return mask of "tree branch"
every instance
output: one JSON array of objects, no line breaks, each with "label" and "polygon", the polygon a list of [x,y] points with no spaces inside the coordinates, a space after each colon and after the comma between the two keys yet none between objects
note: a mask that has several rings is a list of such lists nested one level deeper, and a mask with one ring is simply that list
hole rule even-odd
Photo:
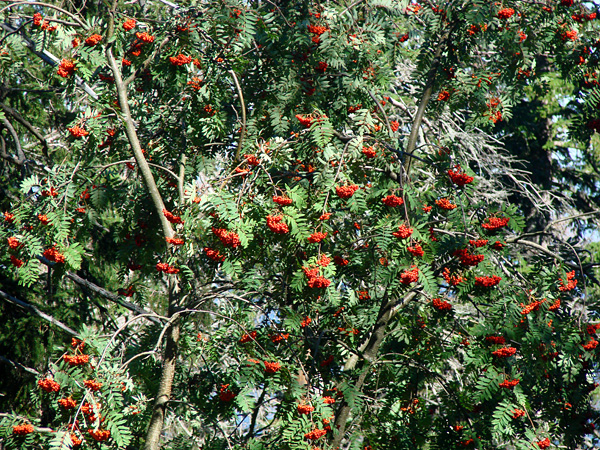
[{"label": "tree branch", "polygon": [[45,138],[32,124],[22,117],[20,113],[17,111],[2,103],[0,103],[0,107],[5,113],[9,114],[18,122],[34,135],[40,142],[42,144],[44,156],[48,157],[48,146]]},{"label": "tree branch", "polygon": [[38,316],[61,329],[69,334],[73,336],[78,336],[78,333],[69,327],[53,317],[41,311],[35,306],[23,301],[16,298],[5,292],[0,290],[0,297],[6,300],[27,310],[31,313]]}]

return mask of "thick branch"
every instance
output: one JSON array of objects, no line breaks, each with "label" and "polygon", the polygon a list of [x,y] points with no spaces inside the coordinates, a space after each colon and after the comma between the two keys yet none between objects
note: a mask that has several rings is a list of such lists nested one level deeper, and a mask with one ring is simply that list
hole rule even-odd
[{"label": "thick branch", "polygon": [[31,313],[40,317],[71,335],[74,336],[78,336],[78,333],[58,320],[51,316],[41,311],[35,306],[18,299],[0,290],[0,297],[6,300],[27,310]]},{"label": "thick branch", "polygon": [[178,342],[180,334],[179,319],[176,319],[169,327],[166,333],[166,343],[161,370],[161,378],[158,390],[153,407],[152,415],[146,435],[145,450],[157,450],[159,447],[159,441],[163,426],[168,402],[170,398],[172,390],[172,385],[175,373]]},{"label": "thick branch", "polygon": [[28,367],[27,367],[17,362],[11,360],[1,355],[0,356],[0,361],[8,364],[12,366],[16,369],[19,369],[29,373],[35,376],[39,376],[41,374],[36,370],[32,368]]},{"label": "thick branch", "polygon": [[44,156],[48,156],[48,146],[45,138],[32,124],[22,117],[20,113],[17,111],[4,104],[0,103],[0,108],[6,113],[11,115],[12,117],[29,131],[39,140],[43,147]]},{"label": "thick branch", "polygon": [[114,57],[112,53],[112,49],[109,46],[106,50],[106,56],[114,77],[119,103],[121,110],[127,136],[145,184],[149,192],[162,225],[164,237],[174,237],[174,232],[172,227],[163,213],[165,206],[147,161],[143,154],[142,150],[132,118],[128,103],[128,98],[125,86],[122,79],[121,74]]},{"label": "thick branch", "polygon": [[21,163],[26,159],[26,157],[22,149],[20,144],[19,137],[11,123],[4,117],[0,120],[4,126],[10,133],[15,145],[18,158]]},{"label": "thick branch", "polygon": [[[416,293],[412,291],[406,294],[401,302],[391,300],[386,296],[382,301],[377,319],[370,334],[369,338],[359,349],[365,362],[365,364],[360,375],[354,386],[356,391],[361,391],[366,377],[370,370],[370,363],[376,359],[379,349],[384,338],[386,329],[390,320],[396,311],[415,297]],[[333,429],[338,431],[334,437],[332,443],[332,448],[338,448],[344,436],[346,426],[351,409],[348,403],[344,402],[337,412]],[[345,370],[353,369],[359,356],[353,355],[346,364]]]},{"label": "thick branch", "polygon": [[405,173],[407,177],[409,176],[412,158],[410,157],[415,150],[419,132],[426,108],[431,97],[436,76],[440,63],[442,51],[444,50],[448,35],[442,39],[441,43],[437,46],[432,63],[431,67],[428,73],[426,82],[419,106],[414,118],[407,144],[405,151],[409,157],[405,165]]},{"label": "thick branch", "polygon": [[77,284],[88,289],[93,292],[138,314],[143,315],[147,315],[147,319],[158,324],[162,322],[157,318],[152,316],[153,313],[137,305],[122,299],[118,296],[95,284],[71,272],[67,272],[66,276]]},{"label": "thick branch", "polygon": [[235,159],[236,162],[239,162],[243,145],[246,129],[246,124],[247,120],[246,115],[246,108],[244,99],[241,87],[238,79],[234,71],[230,70],[229,72],[233,78],[234,83],[240,100],[241,105],[242,121],[242,126],[240,131],[240,135],[236,152]]}]

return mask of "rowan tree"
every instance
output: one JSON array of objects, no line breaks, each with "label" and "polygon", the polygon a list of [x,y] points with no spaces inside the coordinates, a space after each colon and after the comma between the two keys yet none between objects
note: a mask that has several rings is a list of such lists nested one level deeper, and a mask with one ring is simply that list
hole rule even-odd
[{"label": "rowan tree", "polygon": [[585,249],[597,219],[597,201],[598,61],[596,14],[592,4],[557,1],[410,3],[402,1],[314,2],[119,2],[87,4],[14,1],[1,8],[3,34],[0,40],[2,186],[0,235],[4,324],[0,335],[2,382],[0,441],[5,448],[226,448],[233,449],[592,448],[598,445],[594,401],[598,364],[594,244]]}]

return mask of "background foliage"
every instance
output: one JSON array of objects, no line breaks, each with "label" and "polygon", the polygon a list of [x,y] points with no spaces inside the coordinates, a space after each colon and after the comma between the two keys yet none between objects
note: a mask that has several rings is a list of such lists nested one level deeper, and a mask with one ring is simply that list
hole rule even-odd
[{"label": "background foliage", "polygon": [[405,1],[309,2],[122,2],[3,2],[0,44],[1,245],[0,444],[3,448],[212,448],[216,449],[593,448],[598,445],[595,393],[598,370],[596,249],[598,216],[598,30],[594,3],[559,1],[409,3]]}]

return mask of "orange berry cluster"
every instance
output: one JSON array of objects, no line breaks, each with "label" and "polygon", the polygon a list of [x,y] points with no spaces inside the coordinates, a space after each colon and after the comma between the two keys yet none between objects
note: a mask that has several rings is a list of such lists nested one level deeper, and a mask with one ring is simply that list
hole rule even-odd
[{"label": "orange berry cluster", "polygon": [[85,41],[84,41],[87,46],[94,46],[98,44],[102,39],[102,36],[98,34],[92,34],[92,35],[85,39]]},{"label": "orange berry cluster", "polygon": [[485,259],[484,255],[476,255],[469,253],[468,249],[459,249],[452,252],[453,256],[459,257],[460,263],[464,266],[476,266]]},{"label": "orange berry cluster", "polygon": [[418,275],[419,271],[417,266],[416,265],[412,265],[410,269],[405,270],[400,276],[400,282],[403,284],[407,284],[405,285],[418,281]]},{"label": "orange berry cluster", "polygon": [[475,286],[482,287],[492,287],[498,285],[501,280],[501,277],[497,276],[493,275],[495,276],[487,277],[489,276],[477,277],[475,279]]},{"label": "orange berry cluster", "polygon": [[280,234],[287,234],[289,231],[288,225],[283,222],[282,223],[283,217],[282,215],[274,216],[268,215],[266,218],[267,225],[269,229],[275,233]]},{"label": "orange berry cluster", "polygon": [[163,272],[169,274],[175,274],[179,273],[179,269],[171,266],[167,263],[157,263],[156,266],[156,270],[160,272]]},{"label": "orange berry cluster", "polygon": [[388,195],[382,199],[382,201],[386,206],[393,207],[401,206],[404,202],[404,200],[400,197],[398,197],[394,195]]},{"label": "orange berry cluster", "polygon": [[68,130],[73,137],[78,138],[87,136],[90,133],[77,125],[73,126],[75,127],[69,128],[68,129]]},{"label": "orange berry cluster", "polygon": [[60,389],[60,384],[54,381],[54,380],[50,378],[46,378],[38,381],[38,386],[43,390],[48,393],[53,392],[58,392]]},{"label": "orange berry cluster", "polygon": [[340,199],[346,199],[351,198],[354,194],[359,188],[357,185],[348,185],[346,186],[337,186],[336,189],[336,193]]},{"label": "orange berry cluster", "polygon": [[511,389],[518,384],[519,384],[520,380],[516,379],[512,380],[505,379],[503,382],[499,383],[499,387],[509,389]]},{"label": "orange berry cluster", "polygon": [[234,248],[238,247],[241,243],[239,237],[237,233],[228,231],[225,229],[223,229],[212,227],[212,232],[222,241],[223,245],[228,246]]},{"label": "orange berry cluster", "polygon": [[272,198],[274,202],[280,205],[285,206],[291,205],[293,202],[294,201],[286,196],[278,196],[276,195],[272,197]]},{"label": "orange berry cluster", "polygon": [[223,261],[225,260],[225,256],[220,254],[220,252],[211,248],[205,246],[204,251],[208,258],[214,261]]},{"label": "orange berry cluster", "polygon": [[447,301],[443,301],[439,298],[436,298],[432,299],[432,306],[436,309],[440,311],[449,311],[452,309],[452,305],[448,302]]},{"label": "orange berry cluster", "polygon": [[265,373],[269,374],[273,374],[277,372],[281,369],[281,364],[278,362],[271,362],[265,361],[264,364],[265,368],[264,369]]},{"label": "orange berry cluster", "polygon": [[163,208],[163,214],[167,219],[170,223],[177,224],[184,224],[184,222],[180,217],[173,214],[167,210]]},{"label": "orange berry cluster", "polygon": [[492,352],[492,355],[502,358],[507,358],[515,354],[517,350],[516,348],[512,347],[503,347],[501,348],[496,350]]},{"label": "orange berry cluster", "polygon": [[413,228],[409,228],[403,224],[401,225],[400,225],[397,232],[392,233],[392,235],[401,239],[406,239],[411,236],[413,232]]},{"label": "orange berry cluster", "polygon": [[322,241],[326,238],[328,233],[326,231],[325,233],[321,232],[315,232],[310,235],[307,239],[310,243],[318,243]]},{"label": "orange berry cluster", "polygon": [[481,226],[485,229],[489,231],[495,231],[504,227],[507,225],[510,219],[508,218],[489,217],[486,220]]},{"label": "orange berry cluster", "polygon": [[578,280],[574,279],[575,273],[574,269],[572,271],[567,273],[566,276],[567,280],[567,284],[565,285],[561,277],[559,280],[560,285],[558,289],[562,292],[569,291],[575,288],[577,284],[577,281]]},{"label": "orange berry cluster", "polygon": [[187,56],[182,54],[180,54],[175,57],[169,57],[169,60],[172,65],[177,66],[181,66],[187,64],[191,62],[193,58],[191,56]]}]

